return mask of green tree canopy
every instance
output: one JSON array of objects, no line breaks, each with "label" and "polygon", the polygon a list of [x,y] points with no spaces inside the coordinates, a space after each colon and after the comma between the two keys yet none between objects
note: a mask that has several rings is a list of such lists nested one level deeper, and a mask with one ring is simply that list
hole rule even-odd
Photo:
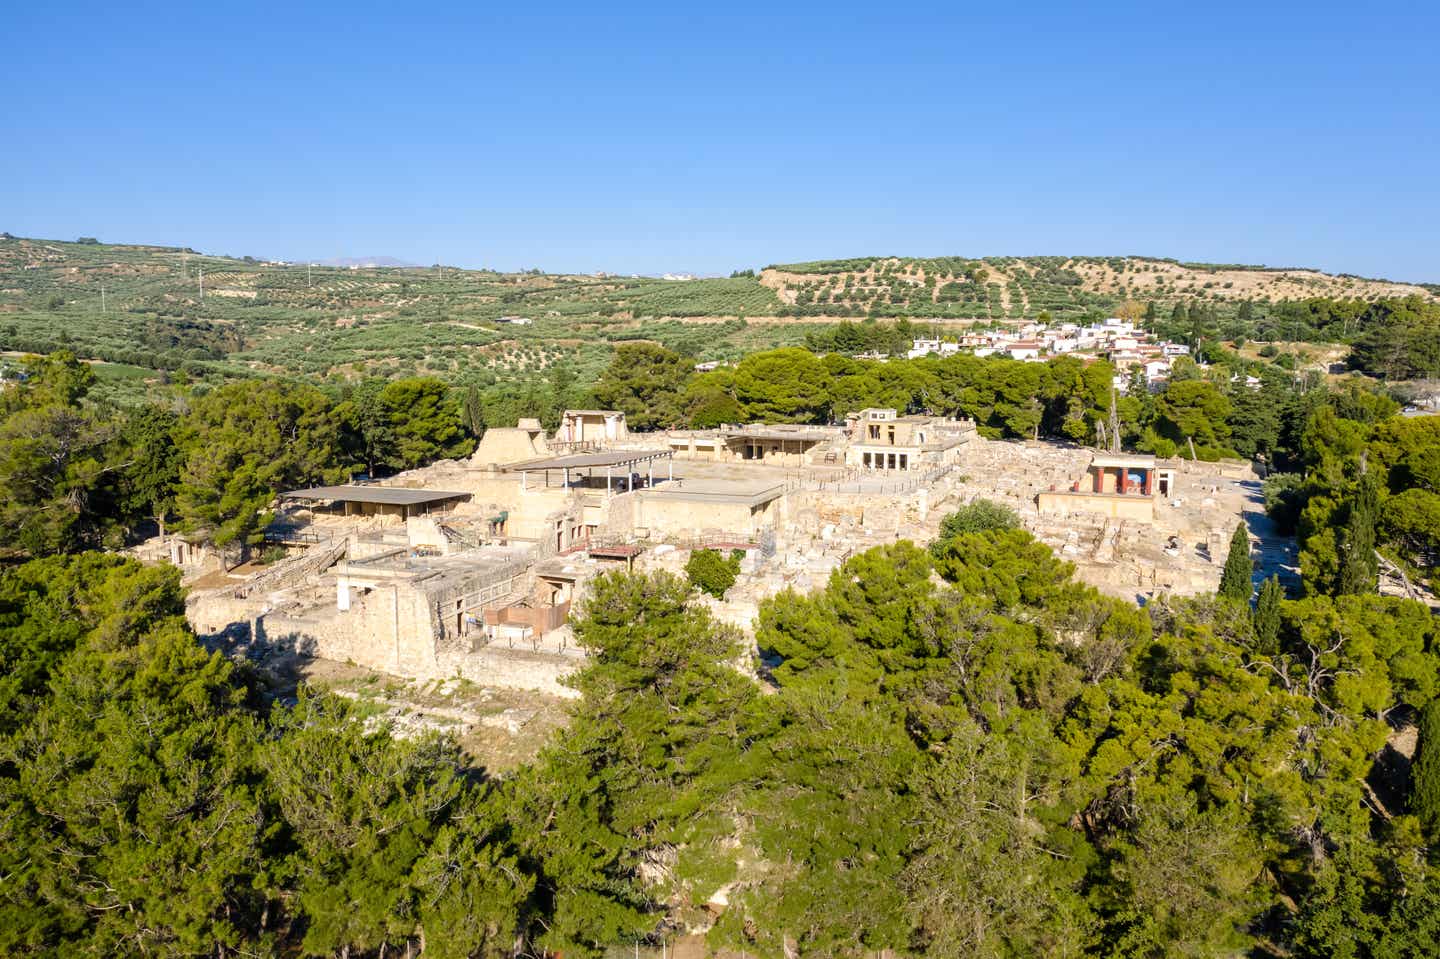
[{"label": "green tree canopy", "polygon": [[662,347],[648,343],[628,343],[618,346],[610,364],[601,375],[593,390],[596,401],[601,408],[618,410],[625,413],[628,426],[636,430],[650,430],[678,426],[682,421],[682,396],[689,381],[694,375],[694,360]]},{"label": "green tree canopy", "polygon": [[340,421],[326,395],[312,388],[270,380],[227,385],[198,398],[180,422],[175,436],[183,458],[176,498],[181,530],[221,545],[249,540],[266,522],[265,511],[279,491],[313,484],[342,481],[349,473],[342,453]]}]

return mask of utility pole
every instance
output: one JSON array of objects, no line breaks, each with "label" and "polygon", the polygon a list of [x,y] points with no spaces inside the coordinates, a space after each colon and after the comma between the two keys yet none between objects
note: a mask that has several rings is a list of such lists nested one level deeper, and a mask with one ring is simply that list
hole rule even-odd
[{"label": "utility pole", "polygon": [[307,262],[307,289],[311,288],[311,264]]},{"label": "utility pole", "polygon": [[107,312],[106,308],[105,293],[105,288],[103,283],[100,288],[102,310],[102,314]]}]

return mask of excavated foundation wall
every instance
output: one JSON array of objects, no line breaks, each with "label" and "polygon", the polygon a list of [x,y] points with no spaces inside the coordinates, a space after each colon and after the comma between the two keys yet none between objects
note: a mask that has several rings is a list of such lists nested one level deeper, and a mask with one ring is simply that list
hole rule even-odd
[{"label": "excavated foundation wall", "polygon": [[500,641],[476,650],[437,651],[433,608],[423,593],[383,586],[353,598],[350,610],[344,613],[327,606],[297,616],[278,611],[255,613],[255,602],[222,595],[196,597],[186,609],[193,628],[203,637],[239,630],[270,653],[347,662],[386,673],[422,680],[462,677],[481,685],[536,691],[570,698],[577,694],[561,681],[585,661],[582,652],[549,641],[540,649],[507,646]]}]

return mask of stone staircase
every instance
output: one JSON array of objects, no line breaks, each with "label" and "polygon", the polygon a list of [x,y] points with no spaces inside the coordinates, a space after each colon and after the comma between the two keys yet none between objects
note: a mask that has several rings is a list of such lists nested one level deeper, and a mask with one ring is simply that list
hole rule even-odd
[{"label": "stone staircase", "polygon": [[244,598],[252,595],[302,583],[313,575],[317,575],[338,561],[348,550],[349,540],[344,537],[338,537],[325,544],[311,547],[303,554],[272,566],[234,589],[233,594],[238,598]]}]

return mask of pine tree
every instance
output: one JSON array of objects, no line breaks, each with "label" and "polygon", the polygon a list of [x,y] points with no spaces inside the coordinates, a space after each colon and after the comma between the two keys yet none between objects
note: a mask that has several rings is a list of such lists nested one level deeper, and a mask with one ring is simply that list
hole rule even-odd
[{"label": "pine tree", "polygon": [[1284,596],[1284,592],[1277,576],[1271,576],[1262,583],[1255,608],[1252,614],[1252,625],[1255,638],[1255,650],[1263,654],[1273,655],[1279,651],[1278,641],[1280,625],[1280,603]]},{"label": "pine tree", "polygon": [[1412,773],[1410,804],[1411,810],[1417,817],[1427,839],[1432,845],[1440,844],[1440,700],[1431,700],[1420,712],[1418,746]]},{"label": "pine tree", "polygon": [[1253,566],[1250,555],[1250,544],[1247,530],[1243,522],[1238,524],[1232,538],[1218,591],[1219,597],[1243,602],[1248,600],[1252,591],[1251,581]]},{"label": "pine tree", "polygon": [[1378,510],[1378,493],[1374,479],[1368,476],[1362,478],[1355,494],[1350,500],[1347,518],[1340,539],[1340,565],[1336,593],[1342,595],[1361,595],[1375,592],[1378,580],[1378,560],[1375,553]]}]

